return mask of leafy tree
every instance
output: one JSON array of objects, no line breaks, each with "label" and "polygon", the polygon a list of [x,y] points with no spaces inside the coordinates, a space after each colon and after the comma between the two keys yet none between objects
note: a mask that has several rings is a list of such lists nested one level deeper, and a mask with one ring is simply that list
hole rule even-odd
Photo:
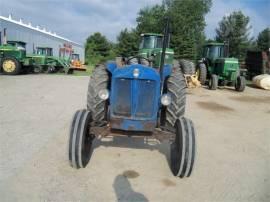
[{"label": "leafy tree", "polygon": [[134,55],[138,51],[139,39],[139,34],[134,30],[128,31],[128,30],[126,27],[125,29],[121,31],[117,38],[117,42],[118,42],[116,46],[116,51],[117,55],[122,55],[120,56],[126,57]]},{"label": "leafy tree", "polygon": [[113,46],[106,38],[106,37],[101,34],[102,33],[97,32],[87,38],[85,48],[85,52],[86,60],[88,63],[95,64],[106,61],[113,53],[112,48],[113,50]]},{"label": "leafy tree", "polygon": [[169,17],[171,22],[171,31],[172,35],[171,40],[171,45],[175,52],[176,58],[196,59],[199,53],[203,43],[205,39],[204,30],[206,24],[204,18],[209,11],[212,4],[212,0],[164,0],[162,5],[157,5],[152,7],[148,7],[141,9],[138,15],[137,22],[138,24],[136,29],[140,33],[147,32],[162,33],[164,26],[164,17],[165,15]]},{"label": "leafy tree", "polygon": [[137,21],[137,25],[136,29],[138,33],[160,33],[164,30],[163,29],[165,10],[165,5],[163,4],[161,5],[156,5],[152,7],[146,7],[140,10],[138,14],[138,16],[136,20]]},{"label": "leafy tree", "polygon": [[240,11],[235,11],[228,16],[224,16],[222,20],[219,22],[219,26],[216,30],[216,40],[220,42],[222,42],[227,41],[229,44],[229,48],[230,56],[236,57],[242,59],[244,58],[246,50],[248,49],[251,44],[252,40],[251,36],[250,38],[250,33],[251,27],[249,24],[250,20],[248,16],[246,16]]},{"label": "leafy tree", "polygon": [[270,46],[270,28],[267,28],[265,29],[261,32],[259,34],[257,40],[257,45],[258,49],[262,50],[266,51],[264,50],[269,50]]},{"label": "leafy tree", "polygon": [[168,12],[172,22],[172,47],[175,49],[176,57],[181,58],[193,59],[195,60],[198,56],[205,39],[204,29],[206,25],[205,20],[205,16],[209,11],[212,4],[212,0],[168,0],[166,1],[168,9]]}]

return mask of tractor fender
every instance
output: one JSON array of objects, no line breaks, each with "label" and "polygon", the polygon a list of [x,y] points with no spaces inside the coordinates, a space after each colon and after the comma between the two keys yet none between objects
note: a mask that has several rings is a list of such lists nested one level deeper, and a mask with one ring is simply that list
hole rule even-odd
[{"label": "tractor fender", "polygon": [[115,62],[111,61],[109,61],[108,63],[107,61],[106,68],[112,75],[114,71],[117,67],[117,64]]},{"label": "tractor fender", "polygon": [[163,79],[164,79],[171,75],[172,71],[172,65],[168,64],[166,64],[165,66],[164,64],[163,73]]}]

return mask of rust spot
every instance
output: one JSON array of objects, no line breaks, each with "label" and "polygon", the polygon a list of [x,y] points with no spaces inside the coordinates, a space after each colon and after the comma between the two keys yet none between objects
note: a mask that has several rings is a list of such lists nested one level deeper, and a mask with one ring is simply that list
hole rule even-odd
[{"label": "rust spot", "polygon": [[176,183],[170,180],[165,178],[165,179],[162,180],[162,182],[165,186],[169,187],[176,186]]},{"label": "rust spot", "polygon": [[236,97],[230,97],[231,99],[242,102],[248,102],[257,103],[261,103],[270,102],[270,98],[269,96],[267,97],[262,97],[246,96],[236,96],[238,97],[234,96]]},{"label": "rust spot", "polygon": [[123,172],[123,176],[127,178],[137,178],[139,175],[139,173],[133,170],[127,170]]},{"label": "rust spot", "polygon": [[197,102],[198,105],[203,108],[211,111],[225,111],[229,112],[231,111],[235,111],[234,109],[220,104],[213,102]]}]

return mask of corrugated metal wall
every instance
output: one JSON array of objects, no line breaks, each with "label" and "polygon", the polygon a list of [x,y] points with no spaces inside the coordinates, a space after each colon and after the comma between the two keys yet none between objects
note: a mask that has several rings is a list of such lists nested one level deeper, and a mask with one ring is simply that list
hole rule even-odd
[{"label": "corrugated metal wall", "polygon": [[80,55],[80,59],[84,62],[85,57],[84,56],[84,47],[68,41],[63,40],[35,30],[26,27],[1,19],[0,20],[0,31],[2,36],[1,37],[3,40],[3,31],[5,27],[7,30],[7,40],[10,41],[22,41],[26,43],[27,43],[26,48],[26,50],[28,54],[32,54],[34,49],[38,47],[48,47],[53,48],[53,56],[59,56],[59,48],[63,48],[64,44],[70,44],[74,50],[74,53],[76,53]]}]

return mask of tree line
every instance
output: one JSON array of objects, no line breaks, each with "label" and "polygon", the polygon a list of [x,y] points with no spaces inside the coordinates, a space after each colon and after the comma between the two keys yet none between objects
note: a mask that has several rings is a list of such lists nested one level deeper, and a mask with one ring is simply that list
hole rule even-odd
[{"label": "tree line", "polygon": [[246,16],[240,11],[234,11],[229,15],[222,18],[216,29],[216,36],[212,39],[206,39],[205,32],[204,32],[206,24],[205,19],[205,15],[209,12],[212,5],[212,0],[163,0],[162,4],[143,8],[139,11],[136,20],[137,24],[135,28],[129,30],[126,28],[121,31],[117,37],[117,42],[115,43],[110,42],[105,36],[98,32],[93,34],[87,38],[85,48],[86,63],[95,64],[112,59],[116,56],[121,56],[126,57],[135,55],[138,50],[140,37],[140,33],[163,33],[164,25],[164,16],[169,16],[171,28],[171,42],[170,46],[174,49],[176,58],[182,58],[194,60],[200,58],[203,44],[208,41],[227,42],[229,43],[229,52],[231,57],[235,57],[241,59],[245,58],[245,54],[248,49],[268,50],[270,45],[270,29],[268,28],[261,31],[256,39],[251,37],[251,32],[252,28],[250,24],[250,18]]}]

